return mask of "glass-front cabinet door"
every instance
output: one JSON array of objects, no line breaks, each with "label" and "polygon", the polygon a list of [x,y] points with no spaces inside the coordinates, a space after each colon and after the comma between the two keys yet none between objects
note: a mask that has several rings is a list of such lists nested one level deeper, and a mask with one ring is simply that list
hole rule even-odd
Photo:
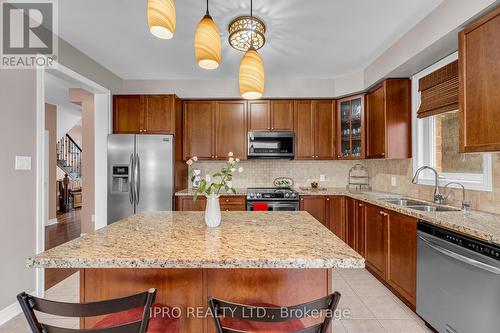
[{"label": "glass-front cabinet door", "polygon": [[337,149],[338,159],[363,159],[365,154],[364,149],[365,132],[364,129],[364,95],[357,95],[338,100],[338,108],[337,126],[338,132]]}]

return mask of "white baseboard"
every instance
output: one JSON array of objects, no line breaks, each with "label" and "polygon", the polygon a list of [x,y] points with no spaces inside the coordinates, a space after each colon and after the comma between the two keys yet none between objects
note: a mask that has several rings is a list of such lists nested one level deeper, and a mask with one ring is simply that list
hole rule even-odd
[{"label": "white baseboard", "polygon": [[[16,300],[16,302],[0,310],[0,326],[4,324],[12,319],[18,315],[22,313],[21,307],[20,306],[18,302]],[[29,293],[34,296],[41,297],[39,294],[38,296],[36,292],[32,292],[34,293]]]},{"label": "white baseboard", "polygon": [[1,310],[0,311],[0,326],[4,324],[22,312],[21,308],[18,302],[16,302],[12,304]]},{"label": "white baseboard", "polygon": [[48,226],[53,225],[57,223],[58,223],[58,222],[57,218],[53,218],[55,219],[51,219],[47,221],[46,222],[45,226]]}]

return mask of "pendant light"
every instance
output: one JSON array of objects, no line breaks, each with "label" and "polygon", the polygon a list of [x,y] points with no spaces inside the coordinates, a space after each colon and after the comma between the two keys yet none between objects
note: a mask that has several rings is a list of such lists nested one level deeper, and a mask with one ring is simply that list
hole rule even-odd
[{"label": "pendant light", "polygon": [[195,57],[196,61],[201,68],[210,70],[218,68],[221,61],[221,44],[220,35],[216,25],[209,13],[208,0],[207,1],[206,14],[199,23],[196,29],[194,42],[195,52]]},{"label": "pendant light", "polygon": [[171,39],[174,35],[176,24],[176,12],[175,7],[174,0],[148,0],[147,9],[148,25],[151,33],[155,36],[162,39]]},{"label": "pendant light", "polygon": [[[241,96],[246,99],[257,99],[261,98],[264,92],[264,84],[265,78],[264,67],[262,59],[252,43],[241,60],[239,71],[239,87]],[[253,18],[253,5],[251,0],[250,8],[251,12],[251,18]]]}]

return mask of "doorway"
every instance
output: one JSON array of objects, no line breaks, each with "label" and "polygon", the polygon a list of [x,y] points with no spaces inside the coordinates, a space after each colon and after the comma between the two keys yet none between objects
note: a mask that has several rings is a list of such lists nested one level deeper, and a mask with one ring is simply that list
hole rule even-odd
[{"label": "doorway", "polygon": [[[111,94],[109,90],[71,70],[60,64],[55,68],[37,70],[37,219],[36,223],[37,237],[36,249],[38,253],[59,245],[107,225],[107,190],[106,186],[107,162],[106,141],[111,128]],[[36,280],[37,293],[42,296],[46,290],[75,272],[76,270],[38,269]]]}]

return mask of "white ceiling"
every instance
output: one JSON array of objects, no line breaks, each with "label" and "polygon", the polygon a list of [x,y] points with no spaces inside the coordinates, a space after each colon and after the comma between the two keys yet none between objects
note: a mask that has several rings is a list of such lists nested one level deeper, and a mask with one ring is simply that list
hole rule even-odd
[{"label": "white ceiling", "polygon": [[[266,44],[260,51],[263,58],[267,77],[278,78],[332,78],[362,70],[444,0],[254,0],[254,15],[264,20],[267,26]],[[205,11],[205,0],[176,0],[177,16],[177,32],[172,40],[157,39],[149,33],[146,20],[146,0],[74,0],[59,2],[59,32],[61,37],[119,76],[124,79],[206,79],[235,78],[242,55],[227,44],[227,25],[235,16],[249,14],[249,0],[210,0],[210,11],[220,31],[223,42],[223,57],[221,66],[215,71],[200,70],[194,62],[193,40],[195,28]]]}]

